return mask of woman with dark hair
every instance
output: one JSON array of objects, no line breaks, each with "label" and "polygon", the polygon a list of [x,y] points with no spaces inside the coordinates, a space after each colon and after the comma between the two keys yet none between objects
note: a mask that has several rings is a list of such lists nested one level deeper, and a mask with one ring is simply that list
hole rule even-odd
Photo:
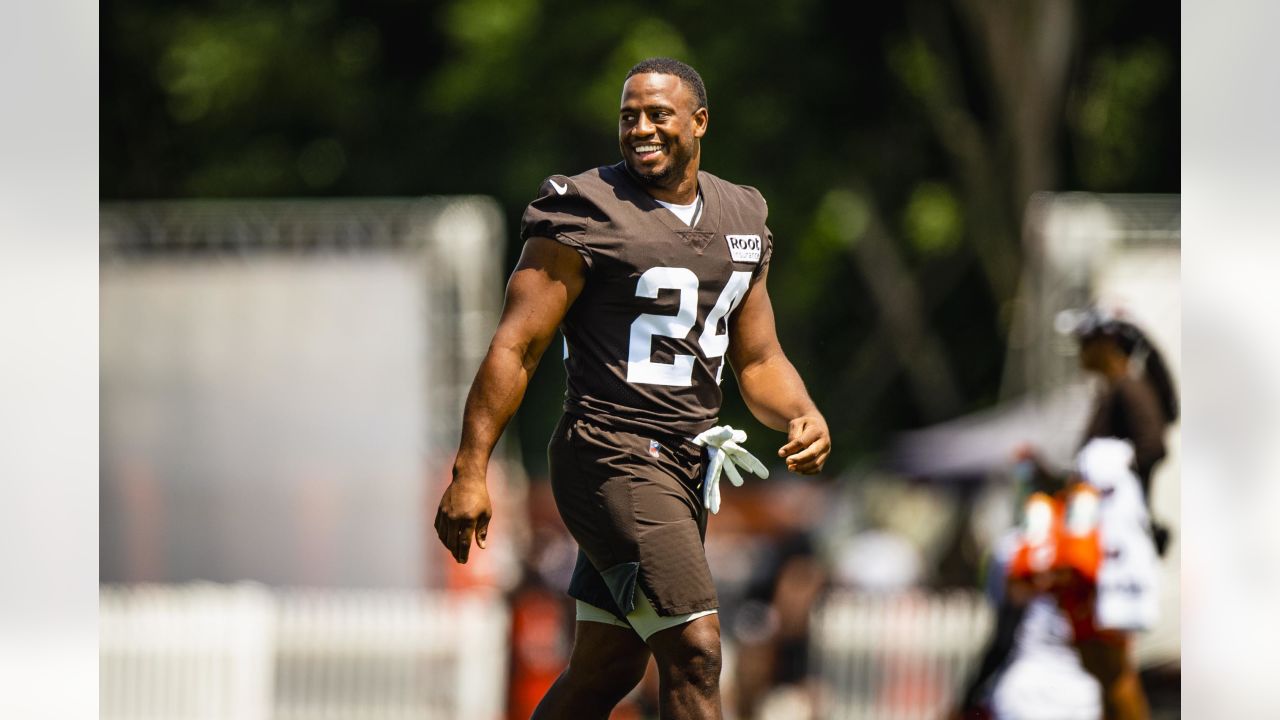
[{"label": "woman with dark hair", "polygon": [[[1093,307],[1079,315],[1072,332],[1079,340],[1081,369],[1099,374],[1105,383],[1081,442],[1082,448],[1099,439],[1113,438],[1128,442],[1132,449],[1132,468],[1141,488],[1142,500],[1150,510],[1154,468],[1167,454],[1164,438],[1166,430],[1179,417],[1179,402],[1169,370],[1162,356],[1142,330],[1129,321]],[[1084,666],[1102,685],[1107,717],[1147,717],[1146,702],[1131,655],[1132,633],[1121,629],[1101,629],[1077,635],[1075,645]],[[1164,555],[1169,539],[1168,529],[1148,514],[1150,542],[1155,554],[1145,561],[1136,561],[1131,557],[1138,547],[1108,549],[1118,554],[1115,561],[1154,565],[1157,557]],[[1095,587],[1095,593],[1106,592],[1106,586]]]},{"label": "woman with dark hair", "polygon": [[[1167,427],[1179,418],[1179,401],[1167,366],[1161,354],[1137,325],[1098,309],[1092,308],[1081,313],[1069,311],[1059,315],[1058,326],[1074,335],[1079,341],[1079,361],[1082,369],[1099,374],[1105,380],[1105,388],[1095,401],[1094,410],[1081,442],[1081,448],[1095,438],[1116,438],[1130,442],[1134,450],[1135,471],[1139,479],[1144,499],[1150,509],[1152,477],[1156,466],[1167,454],[1164,438]],[[1168,545],[1169,531],[1165,525],[1153,519],[1151,525],[1152,537],[1159,555],[1163,556]]]},{"label": "woman with dark hair", "polygon": [[1107,387],[1097,399],[1093,415],[1087,427],[1081,446],[1096,438],[1111,437],[1129,441],[1134,446],[1136,469],[1146,500],[1150,506],[1151,479],[1155,466],[1166,454],[1164,435],[1167,427],[1179,417],[1179,402],[1169,371],[1160,353],[1136,325],[1094,309],[1085,312],[1076,322],[1072,332],[1078,339],[1080,346],[1079,361],[1082,369],[1102,375]]}]

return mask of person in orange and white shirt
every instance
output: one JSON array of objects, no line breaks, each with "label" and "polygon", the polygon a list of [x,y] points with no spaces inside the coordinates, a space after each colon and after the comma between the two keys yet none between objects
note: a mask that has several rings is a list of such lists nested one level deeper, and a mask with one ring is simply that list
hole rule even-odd
[{"label": "person in orange and white shirt", "polygon": [[[1089,519],[1089,506],[1096,497],[1078,485],[1070,495],[1048,493],[1042,476],[1039,491],[1031,492],[1022,506],[1022,522],[1003,536],[994,550],[989,575],[996,583],[990,589],[997,600],[996,631],[954,717],[967,719],[995,717],[1001,720],[1097,720],[1102,716],[1101,688],[1097,680],[1085,670],[1073,645],[1073,621],[1054,590],[1059,586],[1084,585],[1095,575],[1100,553]],[[1032,485],[1032,464],[1021,462],[1022,485]],[[1068,526],[1075,530],[1068,541],[1064,531]]]},{"label": "person in orange and white shirt", "polygon": [[[1043,490],[1054,479],[1040,474],[1041,491],[1029,494],[1023,509],[1023,523],[998,545],[994,559],[1005,582],[999,597],[996,633],[956,715],[960,717],[986,717],[980,698],[986,685],[1004,667],[991,693],[990,712],[997,718],[1013,720],[1138,719],[1148,717],[1147,704],[1130,657],[1130,632],[1150,628],[1156,620],[1156,551],[1149,532],[1150,524],[1140,485],[1133,468],[1133,448],[1128,442],[1112,438],[1091,439],[1077,456],[1077,470],[1063,489],[1051,494]],[[1028,484],[1034,467],[1029,458],[1020,465]]]}]

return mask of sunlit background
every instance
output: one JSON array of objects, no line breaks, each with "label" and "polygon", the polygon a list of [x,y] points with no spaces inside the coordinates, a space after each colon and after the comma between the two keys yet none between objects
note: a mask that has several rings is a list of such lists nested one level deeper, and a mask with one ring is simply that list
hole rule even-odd
[{"label": "sunlit background", "polygon": [[[295,1],[287,4],[104,2],[101,19],[101,698],[103,718],[524,718],[567,659],[573,608],[563,593],[575,554],[550,497],[544,452],[564,391],[563,367],[550,352],[504,440],[489,483],[497,504],[489,548],[459,568],[436,542],[430,523],[452,459],[466,389],[495,323],[503,285],[518,253],[517,219],[543,179],[616,161],[616,105],[623,74],[639,58],[670,54],[694,64],[707,82],[711,118],[702,167],[766,195],[776,246],[769,279],[781,340],[831,425],[836,448],[821,478],[774,475],[725,492],[724,509],[711,521],[707,549],[723,605],[725,715],[736,718],[937,718],[954,706],[992,627],[984,575],[993,542],[1015,521],[1010,458],[1026,442],[1063,468],[1078,445],[1094,387],[1077,369],[1075,344],[1052,330],[1056,312],[1098,301],[1124,309],[1150,334],[1180,380],[1179,18],[1171,8],[1070,2],[853,4],[828,2],[722,4],[471,0],[449,3]],[[1161,624],[1137,640],[1136,655],[1156,718],[1178,717],[1180,692],[1180,429],[1172,427],[1152,502],[1175,535],[1162,567]],[[727,377],[724,421],[747,430],[762,459],[784,439],[751,419]],[[615,718],[657,717],[650,681],[620,706]]]}]

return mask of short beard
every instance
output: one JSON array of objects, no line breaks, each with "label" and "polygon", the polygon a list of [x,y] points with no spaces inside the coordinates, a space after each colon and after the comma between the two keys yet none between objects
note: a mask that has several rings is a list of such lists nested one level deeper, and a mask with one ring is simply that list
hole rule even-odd
[{"label": "short beard", "polygon": [[636,169],[629,163],[624,163],[629,173],[637,180],[643,184],[655,186],[662,186],[665,180],[672,176],[674,168],[668,167],[664,170],[656,172],[646,173],[640,171]]}]

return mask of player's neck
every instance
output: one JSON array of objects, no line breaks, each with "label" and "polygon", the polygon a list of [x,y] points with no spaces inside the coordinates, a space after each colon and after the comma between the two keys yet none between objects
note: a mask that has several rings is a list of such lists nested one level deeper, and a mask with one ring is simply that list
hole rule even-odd
[{"label": "player's neck", "polygon": [[644,188],[655,199],[665,202],[678,205],[687,205],[695,202],[698,195],[697,165],[692,163],[677,184],[668,187],[649,185]]}]

